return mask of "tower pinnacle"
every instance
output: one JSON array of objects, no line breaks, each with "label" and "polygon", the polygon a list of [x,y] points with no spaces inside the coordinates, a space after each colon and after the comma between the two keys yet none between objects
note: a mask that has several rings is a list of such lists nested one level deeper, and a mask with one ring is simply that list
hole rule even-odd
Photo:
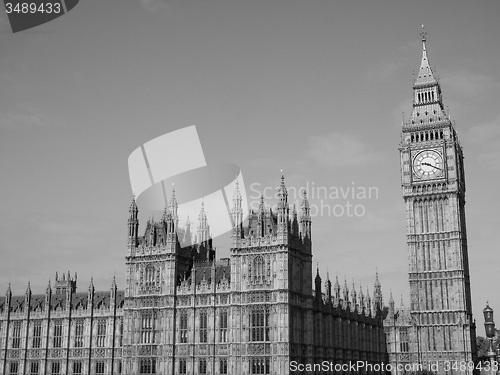
[{"label": "tower pinnacle", "polygon": [[429,62],[426,49],[427,34],[424,29],[422,24],[422,32],[420,33],[422,42],[422,56],[421,63],[418,74],[417,78],[415,81],[414,86],[429,85],[437,83],[437,81],[434,76],[431,68]]}]

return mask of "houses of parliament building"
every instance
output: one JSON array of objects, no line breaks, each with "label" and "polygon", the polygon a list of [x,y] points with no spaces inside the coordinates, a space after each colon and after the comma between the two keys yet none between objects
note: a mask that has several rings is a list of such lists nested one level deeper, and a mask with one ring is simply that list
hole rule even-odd
[{"label": "houses of parliament building", "polygon": [[[148,220],[140,236],[137,202],[133,199],[129,210],[125,289],[120,291],[114,278],[108,291],[95,291],[91,280],[86,291],[77,291],[77,275],[61,274],[40,294],[33,294],[29,284],[24,295],[13,295],[10,284],[0,302],[0,373],[7,375],[197,374],[248,375],[253,374],[330,373],[323,370],[292,371],[289,364],[350,363],[358,361],[393,364],[393,374],[406,372],[396,365],[443,360],[475,361],[475,327],[472,315],[465,220],[465,183],[462,150],[455,130],[443,107],[440,84],[434,76],[427,59],[425,34],[422,34],[423,54],[420,70],[414,84],[413,111],[410,119],[403,124],[400,152],[403,194],[407,215],[407,242],[409,257],[410,306],[396,308],[391,294],[388,307],[384,306],[380,281],[376,275],[372,294],[329,279],[313,271],[312,252],[311,209],[305,192],[299,212],[289,206],[287,189],[282,176],[275,209],[266,208],[264,201],[244,219],[241,195],[237,185],[232,200],[232,241],[230,258],[217,260],[210,235],[209,220],[202,205],[196,228],[180,227],[175,192],[159,220]],[[461,373],[450,369],[439,373]]]},{"label": "houses of parliament building", "polygon": [[4,374],[248,374],[288,374],[290,361],[301,363],[319,363],[324,360],[340,363],[361,360],[377,363],[386,360],[386,347],[382,316],[382,296],[380,282],[376,281],[373,296],[349,289],[345,283],[342,289],[337,280],[332,284],[328,278],[323,282],[317,272],[313,284],[310,208],[307,197],[303,198],[300,216],[289,208],[287,190],[282,177],[277,210],[267,210],[262,199],[258,210],[251,213],[244,224],[239,188],[234,192],[232,213],[234,225],[232,239],[231,258],[216,260],[204,207],[200,211],[195,245],[188,244],[190,237],[190,227],[178,228],[177,205],[174,193],[159,222],[148,221],[143,236],[139,236],[138,208],[134,199],[129,209],[125,291],[118,290],[114,279],[109,291],[96,292],[91,282],[86,293],[76,292],[76,275],[56,276],[54,289],[49,285],[44,295],[32,294],[29,285],[24,296],[13,296],[9,288],[5,297],[0,300],[1,367]]}]

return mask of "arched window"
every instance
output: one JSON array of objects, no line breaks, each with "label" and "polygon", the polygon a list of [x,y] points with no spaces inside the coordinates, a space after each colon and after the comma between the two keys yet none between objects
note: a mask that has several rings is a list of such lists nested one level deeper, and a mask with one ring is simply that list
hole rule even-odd
[{"label": "arched window", "polygon": [[186,312],[182,312],[180,315],[180,342],[183,343],[187,343],[188,341],[188,317]]},{"label": "arched window", "polygon": [[200,315],[200,343],[206,343],[208,340],[208,320],[207,313],[205,312],[201,312]]},{"label": "arched window", "polygon": [[144,344],[149,344],[154,343],[154,326],[153,317],[151,313],[143,313],[141,319],[141,343]]},{"label": "arched window", "polygon": [[263,257],[259,256],[257,256],[254,260],[254,276],[257,278],[262,277],[266,274],[264,272],[265,263]]},{"label": "arched window", "polygon": [[154,266],[150,265],[149,264],[146,268],[145,277],[145,285],[147,286],[151,286],[155,285],[155,270]]},{"label": "arched window", "polygon": [[219,314],[219,342],[223,342],[221,343],[227,342],[228,326],[228,314],[226,310],[222,310]]},{"label": "arched window", "polygon": [[263,341],[269,341],[269,324],[268,326],[269,315],[266,310],[261,308],[262,309],[254,309],[251,314],[250,319],[251,334],[250,341],[256,342]]}]

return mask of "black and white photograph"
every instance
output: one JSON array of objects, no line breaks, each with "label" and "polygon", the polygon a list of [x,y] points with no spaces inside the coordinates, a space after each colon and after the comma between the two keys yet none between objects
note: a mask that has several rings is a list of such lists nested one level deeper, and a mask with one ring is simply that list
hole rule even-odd
[{"label": "black and white photograph", "polygon": [[493,0],[463,1],[325,0],[1,0],[0,11],[0,375],[291,375],[295,374],[500,375],[500,331],[494,322],[500,315],[500,81],[500,2]]}]

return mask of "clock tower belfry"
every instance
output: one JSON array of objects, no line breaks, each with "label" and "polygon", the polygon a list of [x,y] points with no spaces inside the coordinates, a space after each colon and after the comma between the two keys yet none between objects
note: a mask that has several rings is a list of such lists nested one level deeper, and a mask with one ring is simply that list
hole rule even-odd
[{"label": "clock tower belfry", "polygon": [[[426,33],[422,30],[422,61],[413,85],[413,108],[410,118],[403,122],[400,148],[402,187],[406,208],[407,230],[407,243],[409,254],[409,279],[411,299],[410,312],[412,331],[409,340],[412,362],[424,363],[442,361],[444,367],[445,361],[476,361],[475,326],[472,315],[468,253],[465,214],[465,180],[462,149],[452,122],[444,109],[440,84],[429,64],[426,47]],[[443,373],[473,373],[456,367]],[[440,373],[446,369],[440,367]]]}]

